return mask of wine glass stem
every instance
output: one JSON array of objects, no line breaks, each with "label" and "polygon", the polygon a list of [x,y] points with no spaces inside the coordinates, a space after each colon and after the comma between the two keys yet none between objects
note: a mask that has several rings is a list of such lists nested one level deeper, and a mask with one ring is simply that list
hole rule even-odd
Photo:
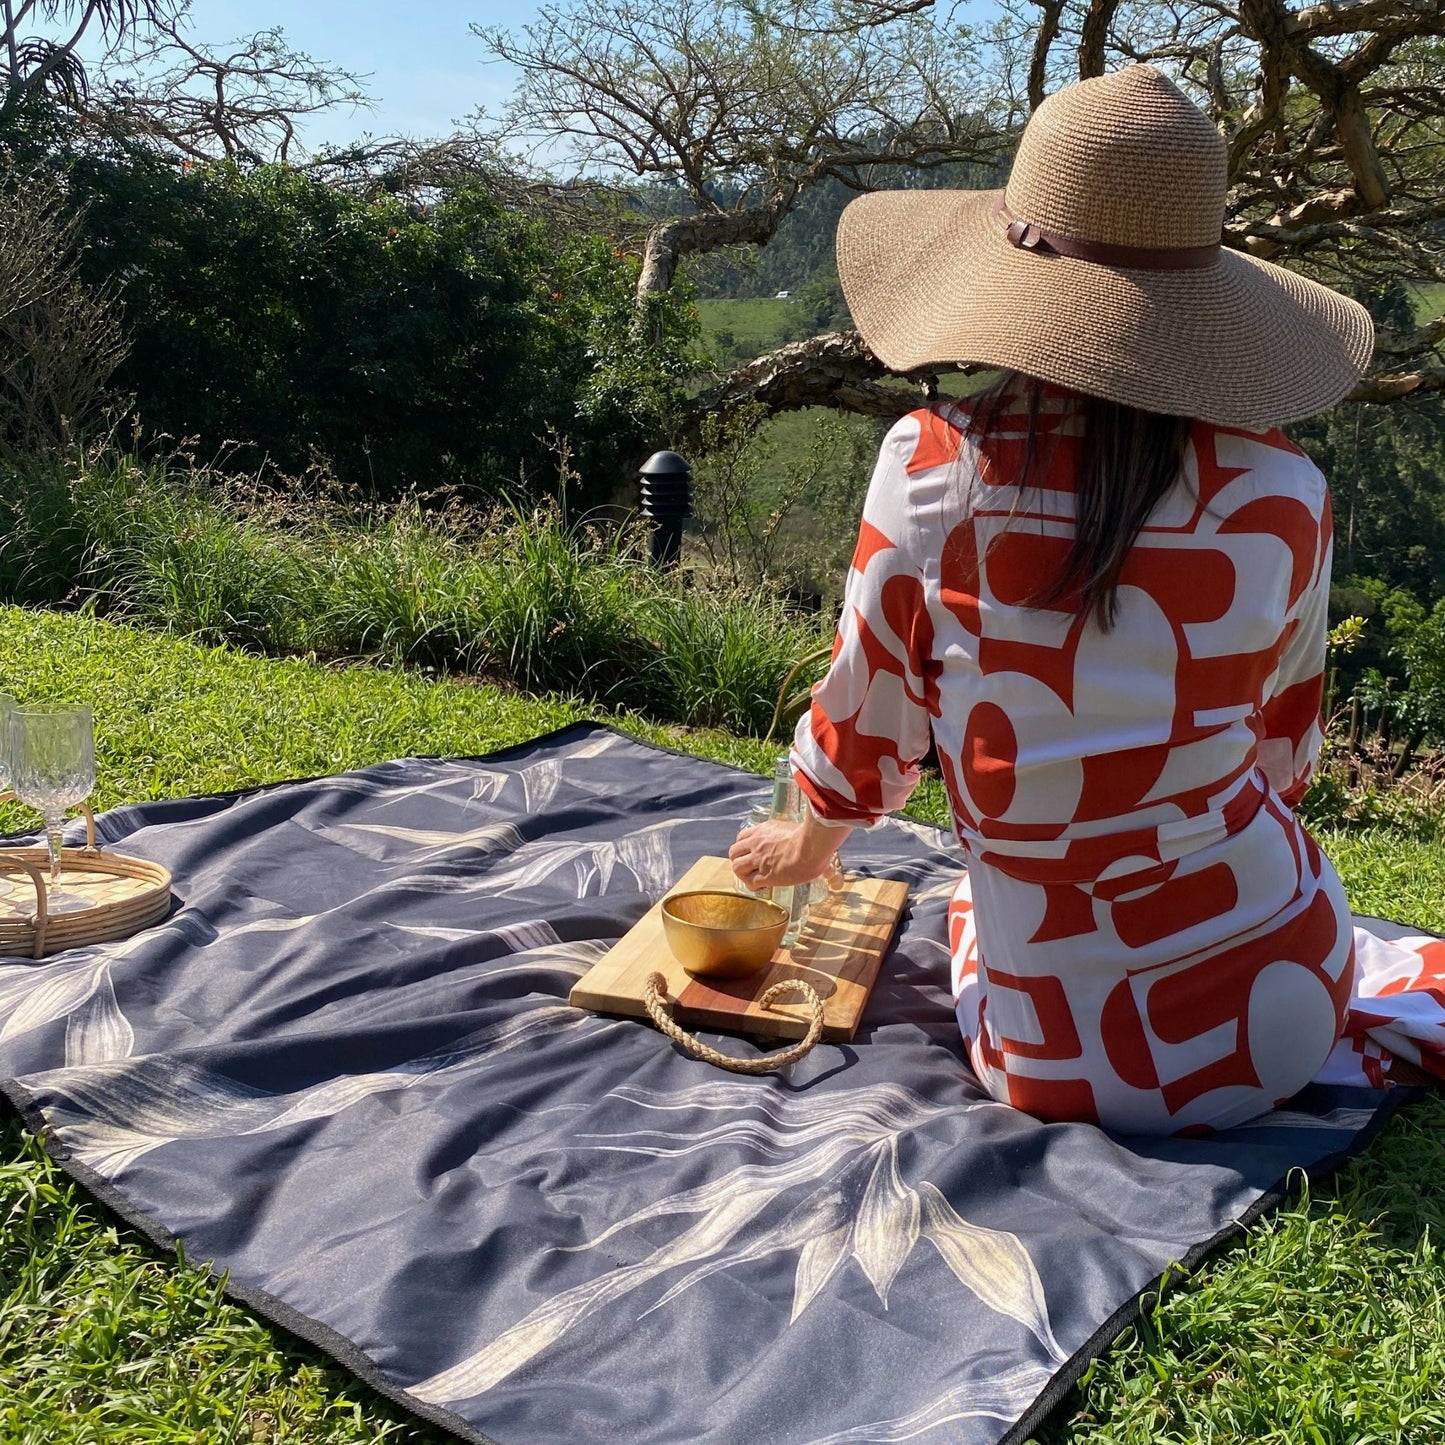
[{"label": "wine glass stem", "polygon": [[46,817],[46,833],[50,867],[49,890],[52,895],[59,892],[63,841],[62,827],[64,818],[56,818]]}]

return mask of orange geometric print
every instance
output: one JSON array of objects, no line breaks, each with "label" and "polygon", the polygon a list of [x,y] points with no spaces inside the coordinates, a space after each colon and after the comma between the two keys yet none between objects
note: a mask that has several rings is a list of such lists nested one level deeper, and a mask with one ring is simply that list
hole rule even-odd
[{"label": "orange geometric print", "polygon": [[1071,545],[1077,423],[1066,394],[1049,393],[1041,418],[1043,479],[1024,494],[1013,484],[1026,449],[1021,415],[1007,408],[991,432],[968,436],[962,408],[936,407],[902,419],[885,440],[864,510],[835,657],[794,737],[794,772],[820,817],[870,824],[906,802],[931,739],[969,866],[950,912],[957,1012],[977,1073],[994,1096],[1051,1118],[1096,1118],[1110,1126],[1163,1132],[1227,1126],[1260,1112],[1313,1077],[1341,1035],[1354,970],[1352,936],[1340,884],[1287,807],[1305,788],[1318,746],[1330,549],[1327,493],[1317,469],[1281,436],[1194,424],[1183,476],[1149,519],[1121,569],[1116,624],[1107,633],[1064,597],[1044,607],[1033,602],[1058,574]]}]

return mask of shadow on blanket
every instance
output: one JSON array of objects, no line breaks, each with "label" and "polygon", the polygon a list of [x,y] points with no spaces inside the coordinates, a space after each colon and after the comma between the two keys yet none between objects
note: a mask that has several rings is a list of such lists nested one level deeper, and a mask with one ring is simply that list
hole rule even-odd
[{"label": "shadow on blanket", "polygon": [[700,854],[723,851],[766,781],[584,724],[481,760],[408,760],[243,794],[122,808],[101,818],[102,841],[163,862],[177,878],[178,911],[151,932],[45,964],[0,963],[0,1068],[10,1094],[68,1171],[150,1236],[228,1271],[230,1292],[331,1353],[385,1393],[465,1439],[515,1445],[598,1440],[818,1445],[912,1439],[1021,1441],[1135,1311],[1134,1299],[1175,1260],[1190,1264],[1278,1200],[1291,1169],[1326,1172],[1360,1148],[1404,1092],[1317,1086],[1254,1125],[1202,1139],[1129,1140],[1082,1125],[1045,1125],[984,1097],[963,1062],[948,992],[945,910],[960,858],[943,833],[896,819],[849,844],[856,867],[910,881],[912,904],[854,1045],[821,1046],[784,1076],[727,1076],[689,1060],[646,1025],[571,1010],[568,988]]}]

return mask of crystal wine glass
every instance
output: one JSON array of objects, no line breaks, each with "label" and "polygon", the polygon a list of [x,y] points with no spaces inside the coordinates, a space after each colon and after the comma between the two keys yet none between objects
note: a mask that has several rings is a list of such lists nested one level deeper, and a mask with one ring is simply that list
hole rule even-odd
[{"label": "crystal wine glass", "polygon": [[[17,705],[15,699],[8,694],[0,693],[0,794],[8,792],[11,787],[10,775],[8,762],[10,718]],[[15,886],[0,874],[0,899],[5,897],[16,891]]]},{"label": "crystal wine glass", "polygon": [[8,791],[11,786],[8,763],[9,753],[9,737],[10,717],[17,707],[16,699],[0,691],[0,793]]},{"label": "crystal wine glass", "polygon": [[69,911],[89,906],[88,900],[60,889],[62,829],[66,810],[89,797],[95,783],[92,712],[88,706],[48,712],[15,709],[11,714],[9,730],[9,762],[14,790],[21,801],[40,812],[44,820],[50,859],[50,873],[47,906],[52,911]]}]

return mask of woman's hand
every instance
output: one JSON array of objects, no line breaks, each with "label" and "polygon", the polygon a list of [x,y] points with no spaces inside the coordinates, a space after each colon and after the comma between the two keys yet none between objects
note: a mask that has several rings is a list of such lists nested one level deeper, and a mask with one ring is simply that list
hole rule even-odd
[{"label": "woman's hand", "polygon": [[743,831],[729,850],[729,857],[738,880],[751,891],[774,886],[782,887],[811,881],[826,874],[841,843],[852,829],[820,823],[809,811],[802,823],[772,820]]}]

